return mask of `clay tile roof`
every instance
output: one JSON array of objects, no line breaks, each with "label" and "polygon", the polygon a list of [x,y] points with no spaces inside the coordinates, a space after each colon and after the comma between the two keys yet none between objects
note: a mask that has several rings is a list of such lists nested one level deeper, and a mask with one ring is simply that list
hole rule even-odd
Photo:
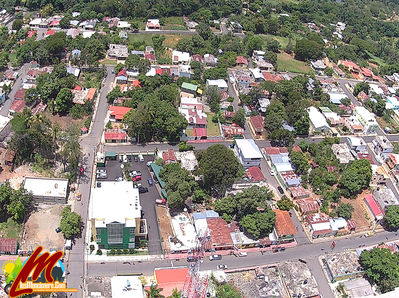
[{"label": "clay tile roof", "polygon": [[295,145],[292,147],[292,151],[297,152],[302,152],[301,148],[299,146]]},{"label": "clay tile roof", "polygon": [[246,170],[246,172],[247,176],[255,182],[262,181],[266,181],[266,179],[261,171],[258,166],[254,166]]},{"label": "clay tile roof", "polygon": [[226,222],[226,221],[219,217],[217,218],[207,218],[208,229],[209,229],[211,241],[212,245],[221,245],[219,244],[226,245],[232,245],[233,243],[231,238],[230,231]]},{"label": "clay tile roof", "polygon": [[127,135],[125,131],[123,131],[116,129],[108,129],[104,132],[104,136],[105,140],[125,140],[127,137]]},{"label": "clay tile roof", "polygon": [[128,107],[119,106],[115,106],[111,105],[109,109],[111,112],[110,116],[115,116],[115,119],[120,120],[122,120],[126,113],[130,111],[132,109]]},{"label": "clay tile roof", "polygon": [[276,210],[272,210],[275,212],[276,216],[276,220],[275,225],[278,235],[281,236],[292,235],[296,233],[296,229],[293,223],[288,211],[285,211],[277,209]]},{"label": "clay tile roof", "polygon": [[86,96],[86,100],[90,101],[93,100],[96,90],[95,88],[90,88],[88,91],[87,95]]}]

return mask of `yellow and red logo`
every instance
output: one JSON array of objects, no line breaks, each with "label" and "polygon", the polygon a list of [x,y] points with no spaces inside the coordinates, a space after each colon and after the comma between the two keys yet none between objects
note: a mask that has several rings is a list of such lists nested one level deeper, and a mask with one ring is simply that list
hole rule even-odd
[{"label": "yellow and red logo", "polygon": [[61,259],[64,252],[58,251],[51,254],[47,252],[41,253],[43,249],[40,245],[35,250],[29,258],[23,263],[18,256],[17,261],[9,261],[3,264],[2,268],[5,275],[7,284],[5,289],[9,296],[12,298],[27,294],[38,293],[69,292],[77,292],[77,289],[67,288],[64,281],[65,275],[65,269]]}]

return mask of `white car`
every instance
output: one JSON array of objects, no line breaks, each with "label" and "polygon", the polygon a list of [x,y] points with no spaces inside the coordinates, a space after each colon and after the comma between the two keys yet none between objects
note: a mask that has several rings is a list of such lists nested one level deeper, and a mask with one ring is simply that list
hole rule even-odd
[{"label": "white car", "polygon": [[275,171],[273,170],[270,171],[271,176],[275,176]]}]

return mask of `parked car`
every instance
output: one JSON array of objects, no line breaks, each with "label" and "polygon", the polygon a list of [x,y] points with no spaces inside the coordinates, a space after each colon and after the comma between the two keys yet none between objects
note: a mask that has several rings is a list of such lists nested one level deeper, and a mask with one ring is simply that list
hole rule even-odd
[{"label": "parked car", "polygon": [[281,192],[279,193],[283,195],[284,193],[284,191],[281,186],[278,186],[278,191]]},{"label": "parked car", "polygon": [[209,257],[210,261],[217,260],[221,260],[222,258],[222,256],[217,254],[213,255],[212,255]]},{"label": "parked car", "polygon": [[147,166],[150,167],[151,164],[155,162],[151,161],[148,161],[150,162],[147,162]]},{"label": "parked car", "polygon": [[275,176],[275,171],[273,170],[270,171],[271,176]]},{"label": "parked car", "polygon": [[165,204],[166,202],[167,201],[163,198],[161,199],[156,199],[156,203],[159,204]]},{"label": "parked car", "polygon": [[139,187],[139,193],[144,193],[148,192],[148,188],[144,187]]},{"label": "parked car", "polygon": [[140,161],[140,162],[144,162],[144,159],[142,155],[140,154],[139,153],[138,157]]},{"label": "parked car", "polygon": [[149,186],[153,186],[153,180],[150,178],[147,179]]},{"label": "parked car", "polygon": [[241,257],[246,257],[247,256],[247,252],[239,252],[238,256]]},{"label": "parked car", "polygon": [[141,183],[137,183],[137,187],[140,188],[142,187],[142,184]]},{"label": "parked car", "polygon": [[222,270],[226,270],[227,269],[227,265],[223,264],[221,264],[217,266],[217,269]]},{"label": "parked car", "polygon": [[194,262],[198,260],[198,258],[193,256],[188,256],[187,258],[187,262]]},{"label": "parked car", "polygon": [[138,157],[136,156],[134,156],[134,161],[137,162],[138,162]]},{"label": "parked car", "polygon": [[63,230],[59,227],[58,227],[55,229],[56,233],[59,233]]},{"label": "parked car", "polygon": [[125,163],[129,162],[128,161],[126,153],[124,156],[123,154],[123,162]]}]

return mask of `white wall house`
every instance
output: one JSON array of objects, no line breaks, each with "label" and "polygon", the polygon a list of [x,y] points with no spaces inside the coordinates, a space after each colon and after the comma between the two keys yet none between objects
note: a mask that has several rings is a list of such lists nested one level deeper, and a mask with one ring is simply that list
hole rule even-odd
[{"label": "white wall house", "polygon": [[252,139],[236,139],[236,145],[234,149],[234,151],[239,160],[245,169],[247,169],[253,166],[260,166],[261,160],[263,157],[258,147]]}]

